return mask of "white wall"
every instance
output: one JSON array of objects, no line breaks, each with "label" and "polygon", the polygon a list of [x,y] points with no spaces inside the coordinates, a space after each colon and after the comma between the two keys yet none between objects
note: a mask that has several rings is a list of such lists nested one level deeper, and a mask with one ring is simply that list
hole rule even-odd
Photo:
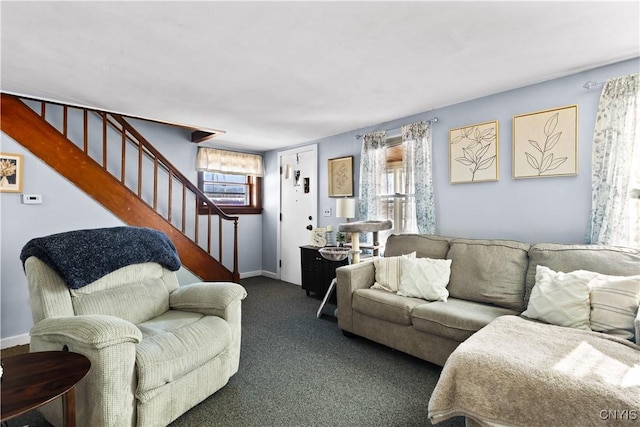
[{"label": "white wall", "polygon": [[[22,205],[20,194],[0,193],[0,333],[2,348],[25,342],[32,323],[27,283],[19,256],[22,247],[32,238],[77,229],[106,227],[124,225],[120,220],[4,133],[0,133],[0,151],[24,155],[23,193],[42,194],[43,200],[42,205]],[[193,182],[197,182],[197,174],[194,169],[196,145],[185,141],[186,136],[174,128],[135,120],[134,126],[161,152]],[[241,215],[239,221],[239,269],[242,277],[262,274],[262,230],[262,215]],[[181,284],[199,280],[184,268],[177,273]],[[222,260],[232,263],[232,254],[225,253]]]}]

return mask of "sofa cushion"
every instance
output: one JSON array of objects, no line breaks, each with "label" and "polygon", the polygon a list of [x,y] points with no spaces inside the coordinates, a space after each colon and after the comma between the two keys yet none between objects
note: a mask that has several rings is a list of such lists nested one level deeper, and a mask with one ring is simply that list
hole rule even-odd
[{"label": "sofa cushion", "polygon": [[452,260],[450,283],[448,287],[450,296],[471,301],[490,303],[498,306],[515,310],[521,312],[524,308],[523,298],[525,290],[524,285],[528,262],[528,252],[530,245],[522,242],[503,240],[455,239],[451,242],[447,258]]},{"label": "sofa cushion", "polygon": [[586,270],[614,276],[630,276],[640,274],[640,250],[628,248],[599,245],[586,245],[542,243],[533,245],[529,250],[529,265],[526,278],[525,307],[528,302],[531,290],[535,284],[536,265],[542,265],[556,271],[569,272],[579,270]]},{"label": "sofa cushion", "polygon": [[431,235],[409,234],[390,235],[385,243],[384,256],[386,257],[404,255],[415,251],[418,258],[425,258],[442,259],[446,258],[447,253],[449,249],[449,242],[452,238]]},{"label": "sofa cushion", "polygon": [[171,310],[158,317],[137,325],[143,334],[143,339],[136,347],[136,367],[138,379],[137,395],[174,381],[209,361],[227,349],[231,342],[231,331],[228,323],[222,318],[195,313]]},{"label": "sofa cushion", "polygon": [[401,266],[402,274],[397,294],[403,296],[419,298],[429,301],[446,301],[449,294],[446,288],[449,282],[451,260],[425,258],[409,259],[401,259]]},{"label": "sofa cushion", "polygon": [[591,301],[590,326],[592,330],[617,336],[624,339],[634,340],[635,335],[635,326],[634,321],[636,317],[640,303],[640,275],[634,276],[611,276],[598,274],[590,283],[591,289]]},{"label": "sofa cushion", "polygon": [[352,304],[353,310],[378,319],[398,324],[407,326],[411,325],[410,313],[417,306],[423,304],[427,304],[424,300],[415,298],[404,297],[387,291],[371,289],[358,289],[353,294],[353,300]]},{"label": "sofa cushion", "polygon": [[537,265],[536,283],[532,291],[527,309],[522,314],[523,316],[559,326],[570,327],[589,331],[590,301],[590,281],[598,274],[584,270],[579,270],[567,273],[554,271],[544,266]]},{"label": "sofa cushion", "polygon": [[375,271],[375,281],[372,287],[374,289],[379,289],[391,292],[397,292],[399,287],[402,273],[402,269],[400,261],[403,258],[416,258],[416,251],[405,255],[390,257],[376,257],[373,259]]},{"label": "sofa cushion", "polygon": [[446,302],[434,302],[417,306],[413,310],[411,314],[411,321],[416,330],[429,333],[461,342],[465,340],[477,331],[488,324],[499,316],[519,314],[517,311],[482,303],[451,298]]}]

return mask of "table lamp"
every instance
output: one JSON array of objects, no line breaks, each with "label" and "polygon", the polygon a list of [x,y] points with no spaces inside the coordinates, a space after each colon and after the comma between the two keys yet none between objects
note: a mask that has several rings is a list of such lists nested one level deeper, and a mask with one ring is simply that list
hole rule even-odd
[{"label": "table lamp", "polygon": [[336,200],[336,217],[345,218],[348,223],[350,218],[355,218],[355,198],[340,198]]}]

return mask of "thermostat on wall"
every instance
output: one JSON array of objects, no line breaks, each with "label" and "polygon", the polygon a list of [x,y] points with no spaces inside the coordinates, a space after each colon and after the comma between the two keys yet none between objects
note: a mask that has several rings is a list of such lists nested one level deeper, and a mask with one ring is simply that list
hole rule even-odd
[{"label": "thermostat on wall", "polygon": [[42,204],[42,195],[36,194],[23,194],[22,197],[22,203],[25,204]]}]

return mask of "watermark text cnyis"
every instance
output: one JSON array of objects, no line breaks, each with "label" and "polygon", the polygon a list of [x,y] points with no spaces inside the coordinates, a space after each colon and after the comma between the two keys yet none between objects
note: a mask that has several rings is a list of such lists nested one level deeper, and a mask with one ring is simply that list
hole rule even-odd
[{"label": "watermark text cnyis", "polygon": [[601,420],[612,421],[640,421],[640,410],[634,409],[603,409],[599,411],[598,415]]}]

